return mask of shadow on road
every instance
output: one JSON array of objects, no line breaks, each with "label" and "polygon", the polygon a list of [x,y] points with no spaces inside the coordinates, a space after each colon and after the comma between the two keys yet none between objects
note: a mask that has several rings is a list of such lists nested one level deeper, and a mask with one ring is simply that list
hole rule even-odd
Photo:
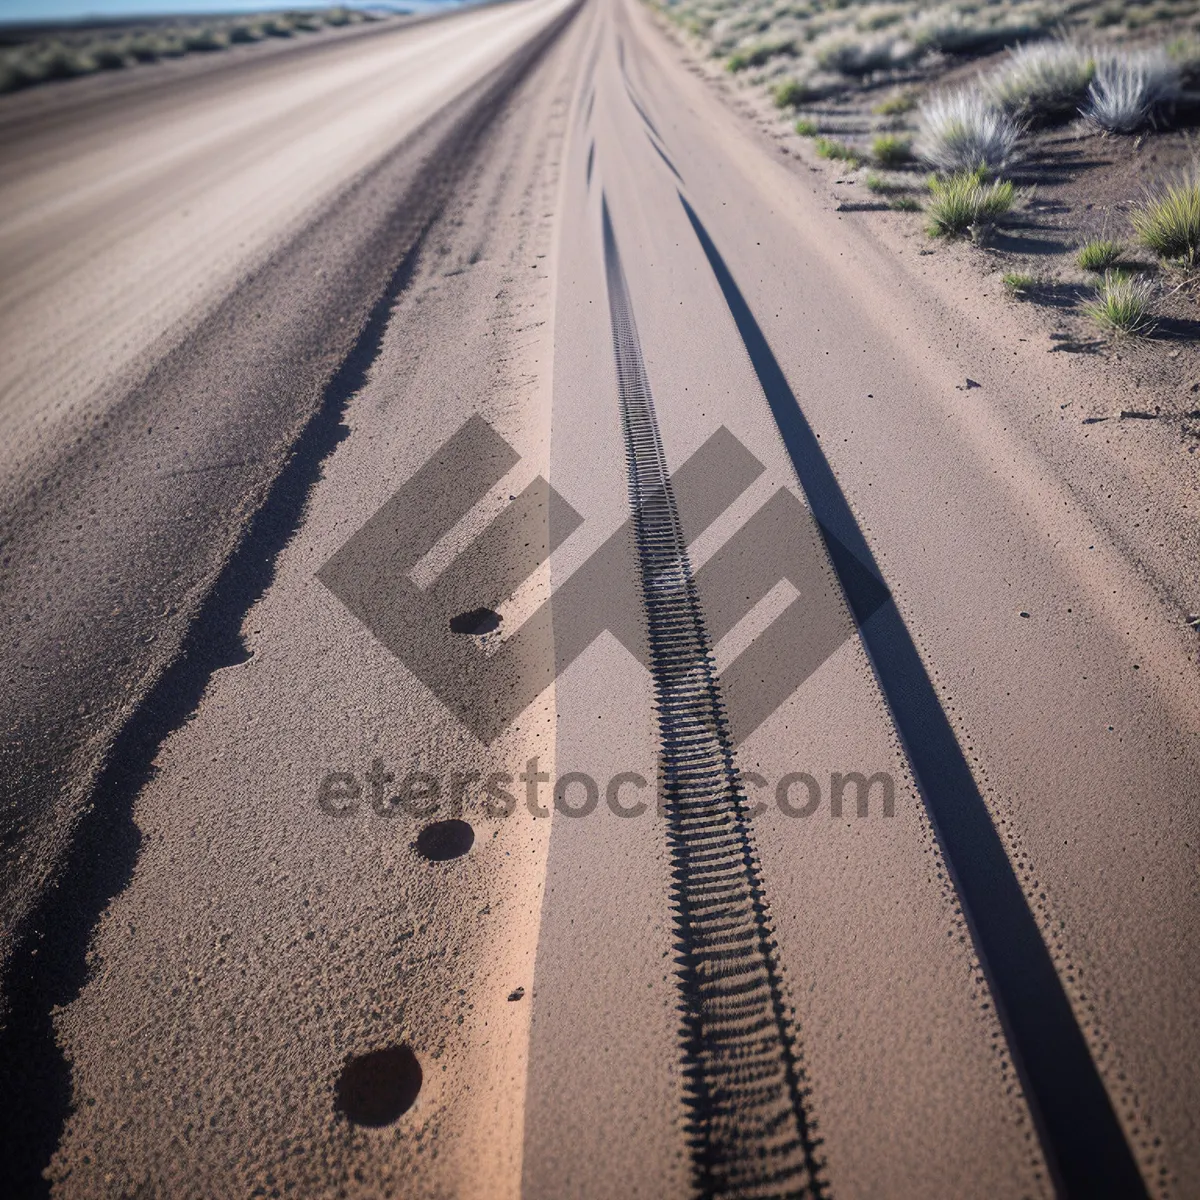
[{"label": "shadow on road", "polygon": [[1024,893],[921,657],[827,458],[751,310],[709,234],[682,193],[679,197],[730,310],[826,545],[936,831],[984,969],[1053,1175],[1065,1195],[1145,1197],[1143,1181]]}]

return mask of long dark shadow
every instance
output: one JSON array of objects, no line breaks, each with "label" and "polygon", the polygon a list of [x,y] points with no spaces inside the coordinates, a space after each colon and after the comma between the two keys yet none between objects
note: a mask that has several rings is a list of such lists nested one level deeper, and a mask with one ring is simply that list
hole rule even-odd
[{"label": "long dark shadow", "polygon": [[685,183],[679,172],[670,159],[656,141],[647,130],[647,139],[653,148],[668,168],[680,183]]},{"label": "long dark shadow", "polygon": [[817,522],[904,746],[956,887],[979,954],[1059,1192],[1069,1197],[1145,1197],[1144,1183],[1028,903],[968,765],[894,599],[877,604],[886,584],[830,465],[764,335],[717,248],[686,198],[679,197],[726,301]]},{"label": "long dark shadow", "polygon": [[362,387],[381,346],[393,304],[409,281],[427,231],[427,224],[379,297],[356,343],[328,384],[320,404],[187,633],[179,656],[156,684],[118,736],[93,793],[92,804],[80,822],[58,886],[49,890],[30,918],[10,962],[6,989],[9,1005],[0,1039],[0,1169],[6,1195],[25,1198],[49,1195],[49,1184],[41,1175],[54,1153],[72,1108],[71,1071],[55,1038],[52,1012],[77,998],[88,977],[87,949],[103,910],[131,881],[142,841],[132,813],[137,795],[153,777],[158,748],[192,716],[215,672],[248,659],[240,632],[244,617],[273,581],[278,556],[300,526],[308,497],[330,452],[350,433],[342,420],[350,397]]},{"label": "long dark shadow", "polygon": [[662,140],[661,135],[651,119],[646,112],[644,107],[637,97],[626,75],[624,79],[626,91],[632,105],[647,128],[658,138]]}]

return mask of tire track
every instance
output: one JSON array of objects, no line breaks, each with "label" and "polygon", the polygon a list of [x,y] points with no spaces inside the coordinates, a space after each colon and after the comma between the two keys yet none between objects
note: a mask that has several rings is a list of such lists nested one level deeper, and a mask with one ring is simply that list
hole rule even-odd
[{"label": "tire track", "polygon": [[826,1195],[817,1137],[805,1106],[809,1091],[794,1029],[788,1014],[747,815],[747,803],[735,763],[712,654],[669,477],[633,315],[606,200],[601,197],[604,257],[632,510],[660,734],[661,783],[671,856],[688,1138],[697,1195],[752,1200]]}]

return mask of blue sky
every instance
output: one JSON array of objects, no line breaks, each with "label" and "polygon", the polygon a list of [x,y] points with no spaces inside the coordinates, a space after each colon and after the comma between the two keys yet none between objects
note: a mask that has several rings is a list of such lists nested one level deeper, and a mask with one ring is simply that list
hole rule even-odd
[{"label": "blue sky", "polygon": [[[320,0],[245,0],[0,0],[0,22],[72,19],[87,16],[102,17],[175,13],[261,11],[277,8],[326,7]],[[435,7],[438,0],[382,0],[382,4],[416,8]],[[349,6],[365,7],[364,0],[339,0]],[[331,4],[338,0],[327,0]]]}]

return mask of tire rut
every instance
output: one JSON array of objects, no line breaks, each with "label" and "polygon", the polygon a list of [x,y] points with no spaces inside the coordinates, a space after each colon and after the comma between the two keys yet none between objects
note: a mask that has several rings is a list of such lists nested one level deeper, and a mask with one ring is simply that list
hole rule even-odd
[{"label": "tire rut", "polygon": [[669,477],[651,393],[606,199],[602,199],[603,246],[628,479],[660,737],[661,786],[670,852],[688,1135],[697,1195],[745,1200],[826,1195],[818,1138],[807,1110],[806,1075],[784,992],[749,823],[748,804],[738,772],[708,636]]}]

